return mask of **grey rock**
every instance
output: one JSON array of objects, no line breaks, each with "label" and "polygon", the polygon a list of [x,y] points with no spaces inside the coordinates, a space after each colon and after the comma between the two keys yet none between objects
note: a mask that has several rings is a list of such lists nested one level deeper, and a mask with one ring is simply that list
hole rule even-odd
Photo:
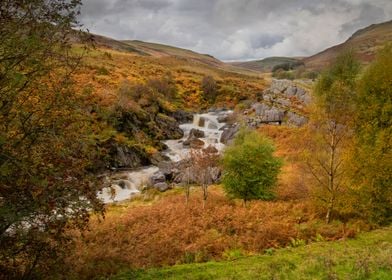
[{"label": "grey rock", "polygon": [[281,98],[277,98],[275,102],[285,107],[289,107],[291,104],[290,100]]},{"label": "grey rock", "polygon": [[154,188],[158,189],[159,191],[163,192],[169,189],[170,188],[168,184],[165,182],[160,182],[162,183],[158,183],[154,185]]},{"label": "grey rock", "polygon": [[229,144],[234,138],[240,127],[239,124],[232,124],[230,125],[225,125],[222,129],[223,131],[220,140],[221,143],[225,144]]},{"label": "grey rock", "polygon": [[156,185],[154,184],[165,182],[166,180],[165,174],[161,171],[159,171],[155,172],[150,178],[150,181],[152,185]]},{"label": "grey rock", "polygon": [[215,123],[210,121],[209,123],[208,121],[208,127],[206,128],[211,129],[217,129],[218,127],[219,126]]},{"label": "grey rock", "polygon": [[286,121],[290,124],[296,126],[301,126],[307,123],[308,119],[305,117],[297,114],[293,112],[288,112],[287,115],[288,120]]}]

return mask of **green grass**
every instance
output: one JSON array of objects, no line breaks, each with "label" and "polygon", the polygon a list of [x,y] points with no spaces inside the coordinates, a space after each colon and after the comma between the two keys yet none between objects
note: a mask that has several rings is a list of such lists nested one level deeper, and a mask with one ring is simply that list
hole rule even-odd
[{"label": "green grass", "polygon": [[124,279],[237,279],[356,279],[392,279],[392,227],[390,227],[359,235],[356,239],[331,242],[318,242],[294,248],[287,248],[275,250],[267,250],[268,254],[256,256],[244,257],[231,261],[178,265],[170,267],[133,271],[126,271],[112,278],[117,280]]}]

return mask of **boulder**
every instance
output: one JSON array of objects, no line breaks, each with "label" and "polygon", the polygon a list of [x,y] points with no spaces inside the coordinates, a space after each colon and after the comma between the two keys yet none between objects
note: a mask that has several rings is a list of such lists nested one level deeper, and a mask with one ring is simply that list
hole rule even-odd
[{"label": "boulder", "polygon": [[170,116],[176,120],[178,122],[182,124],[183,123],[191,123],[193,119],[193,113],[187,112],[182,110],[178,110],[174,112],[170,115]]},{"label": "boulder", "polygon": [[158,183],[154,185],[154,188],[158,189],[159,191],[163,192],[169,189],[170,188],[168,184],[165,182],[160,182],[162,183]]},{"label": "boulder", "polygon": [[290,100],[289,100],[282,98],[277,98],[275,102],[285,107],[289,107],[291,104]]},{"label": "boulder", "polygon": [[116,142],[114,139],[111,139],[102,144],[102,145],[108,152],[109,157],[103,159],[103,163],[106,167],[113,168],[135,168],[143,166],[150,165],[151,161],[148,154],[142,149],[136,146],[130,146]]},{"label": "boulder", "polygon": [[163,137],[163,139],[178,139],[183,137],[183,131],[180,129],[179,124],[174,118],[167,116],[163,114],[158,114],[155,118],[155,122],[157,127],[160,131]]},{"label": "boulder", "polygon": [[218,125],[215,123],[211,121],[209,121],[208,124],[207,128],[210,129],[218,129]]},{"label": "boulder", "polygon": [[210,145],[206,148],[202,150],[204,151],[203,152],[211,154],[218,153],[219,151],[214,146]]},{"label": "boulder", "polygon": [[223,123],[228,122],[229,119],[231,114],[224,114],[226,115],[221,115],[217,117],[218,124],[219,123]]},{"label": "boulder", "polygon": [[150,181],[151,185],[156,185],[157,183],[161,183],[166,181],[166,179],[165,175],[162,171],[158,171],[156,172],[150,177]]},{"label": "boulder", "polygon": [[239,124],[229,124],[222,127],[222,131],[223,130],[220,140],[220,142],[224,144],[229,144],[234,137],[237,132],[238,132],[240,127]]},{"label": "boulder", "polygon": [[198,129],[194,129],[194,128],[190,130],[189,136],[188,138],[194,137],[198,138],[202,138],[206,136],[205,135],[204,131]]},{"label": "boulder", "polygon": [[189,138],[183,142],[183,146],[188,146],[195,149],[199,149],[203,147],[204,146],[204,142],[198,138],[197,138],[193,136]]},{"label": "boulder", "polygon": [[287,122],[292,125],[297,126],[301,126],[307,123],[308,119],[305,117],[297,114],[293,112],[288,112],[287,115]]}]

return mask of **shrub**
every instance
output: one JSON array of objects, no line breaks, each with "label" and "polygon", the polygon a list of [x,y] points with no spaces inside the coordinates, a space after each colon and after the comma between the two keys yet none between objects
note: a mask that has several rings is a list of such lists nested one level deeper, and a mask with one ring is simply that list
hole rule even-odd
[{"label": "shrub", "polygon": [[226,193],[232,197],[244,199],[245,205],[247,201],[255,199],[270,200],[275,197],[274,188],[277,182],[277,178],[282,164],[281,159],[274,156],[274,147],[270,140],[253,131],[242,130],[235,140],[234,145],[227,148],[224,154],[223,161],[223,166],[224,170],[223,177],[223,182]]}]

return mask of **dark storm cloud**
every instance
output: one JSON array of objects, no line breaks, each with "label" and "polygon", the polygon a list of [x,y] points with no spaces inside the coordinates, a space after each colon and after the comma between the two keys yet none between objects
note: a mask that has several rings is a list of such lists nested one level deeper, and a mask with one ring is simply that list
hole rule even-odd
[{"label": "dark storm cloud", "polygon": [[208,53],[224,60],[239,60],[256,59],[274,55],[285,56],[299,56],[312,54],[332,45],[342,42],[355,31],[370,24],[385,21],[392,18],[392,1],[388,0],[326,0],[322,1],[308,0],[83,0],[83,5],[81,20],[90,31],[118,39],[136,39],[163,43],[194,50],[201,53]]}]

